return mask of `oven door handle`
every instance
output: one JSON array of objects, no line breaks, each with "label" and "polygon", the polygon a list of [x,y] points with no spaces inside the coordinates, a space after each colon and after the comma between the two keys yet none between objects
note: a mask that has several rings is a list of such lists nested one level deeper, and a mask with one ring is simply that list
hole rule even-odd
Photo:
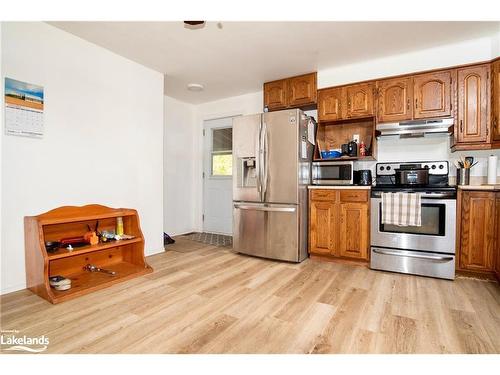
[{"label": "oven door handle", "polygon": [[[420,195],[422,200],[423,199],[440,199],[442,198],[447,199],[456,200],[456,195],[453,193],[423,193]],[[381,198],[382,194],[382,192],[372,192],[372,198]]]},{"label": "oven door handle", "polygon": [[455,258],[452,257],[446,256],[439,256],[421,255],[417,254],[401,253],[395,251],[381,250],[377,249],[373,249],[373,252],[378,253],[376,254],[395,256],[406,257],[422,259],[429,260],[444,262],[451,261]]}]

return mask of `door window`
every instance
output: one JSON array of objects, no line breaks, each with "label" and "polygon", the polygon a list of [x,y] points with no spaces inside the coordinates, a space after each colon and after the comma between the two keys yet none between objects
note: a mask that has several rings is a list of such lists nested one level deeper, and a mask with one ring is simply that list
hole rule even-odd
[{"label": "door window", "polygon": [[212,129],[212,140],[211,163],[211,175],[216,177],[219,176],[232,176],[232,128],[218,128],[216,129]]}]

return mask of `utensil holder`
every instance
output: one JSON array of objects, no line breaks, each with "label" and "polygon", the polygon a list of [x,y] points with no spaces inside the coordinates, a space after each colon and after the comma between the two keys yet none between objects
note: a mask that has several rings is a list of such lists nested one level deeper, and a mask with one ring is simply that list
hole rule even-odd
[{"label": "utensil holder", "polygon": [[470,168],[457,168],[457,185],[469,185],[470,183]]}]

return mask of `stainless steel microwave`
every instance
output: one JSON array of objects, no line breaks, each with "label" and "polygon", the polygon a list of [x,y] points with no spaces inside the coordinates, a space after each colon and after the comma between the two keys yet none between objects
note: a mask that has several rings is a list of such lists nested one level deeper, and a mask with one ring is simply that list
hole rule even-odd
[{"label": "stainless steel microwave", "polygon": [[323,161],[321,162],[312,162],[312,184],[317,185],[350,185],[354,184],[354,161]]}]

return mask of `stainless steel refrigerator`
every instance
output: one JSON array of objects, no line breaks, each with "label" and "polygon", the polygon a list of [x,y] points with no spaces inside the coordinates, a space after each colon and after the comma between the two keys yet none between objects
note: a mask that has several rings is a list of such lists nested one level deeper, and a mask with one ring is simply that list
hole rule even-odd
[{"label": "stainless steel refrigerator", "polygon": [[309,124],[309,118],[301,110],[295,109],[238,117],[233,120],[233,249],[238,252],[261,257],[301,263],[307,256],[307,222],[308,200],[307,187],[310,181],[313,146],[309,132],[314,134],[314,124]]}]

